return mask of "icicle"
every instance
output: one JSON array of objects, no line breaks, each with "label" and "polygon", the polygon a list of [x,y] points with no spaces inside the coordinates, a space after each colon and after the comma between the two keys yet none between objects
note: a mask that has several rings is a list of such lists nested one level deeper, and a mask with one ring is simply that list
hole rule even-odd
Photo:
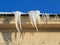
[{"label": "icicle", "polygon": [[19,12],[19,22],[21,31],[22,31],[21,22],[21,16],[22,12]]},{"label": "icicle", "polygon": [[35,27],[37,32],[38,32],[38,29],[36,23],[36,18],[37,18],[35,14],[35,13],[34,11],[32,16],[33,20],[33,23]]},{"label": "icicle", "polygon": [[36,20],[37,20],[40,25],[41,22],[40,15],[40,11],[38,10],[35,11]]},{"label": "icicle", "polygon": [[35,16],[34,14],[35,18],[35,20],[34,25],[38,33],[38,29],[36,25],[37,21],[40,25],[41,21],[40,16],[40,12],[41,11],[38,10],[34,11]]},{"label": "icicle", "polygon": [[33,27],[35,27],[38,32],[38,29],[36,25],[36,19],[35,12],[34,11],[30,11],[29,14],[30,19]]},{"label": "icicle", "polygon": [[49,21],[49,15],[47,14],[45,14],[44,19],[44,23],[48,23]]},{"label": "icicle", "polygon": [[18,16],[19,18],[18,12],[15,12],[15,25],[17,30],[20,31],[19,29],[18,22]]},{"label": "icicle", "polygon": [[34,28],[33,20],[33,16],[32,18],[33,12],[34,11],[29,11],[31,12],[28,12],[31,23]]},{"label": "icicle", "polygon": [[[22,31],[21,24],[21,17],[20,19],[21,15],[21,12],[16,11],[15,14],[15,22],[16,28],[19,32],[20,30],[21,29]],[[20,29],[19,28],[18,24],[20,24]]]},{"label": "icicle", "polygon": [[46,23],[46,16],[44,14],[44,23]]},{"label": "icicle", "polygon": [[46,14],[46,19],[48,23],[49,21],[49,16],[50,15]]}]

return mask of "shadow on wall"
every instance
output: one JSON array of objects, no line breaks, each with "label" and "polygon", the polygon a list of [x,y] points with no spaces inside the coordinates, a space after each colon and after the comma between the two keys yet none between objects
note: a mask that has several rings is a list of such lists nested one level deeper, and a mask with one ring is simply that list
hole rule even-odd
[{"label": "shadow on wall", "polygon": [[3,23],[6,24],[10,24],[10,21],[14,18],[12,17],[4,17],[4,19]]},{"label": "shadow on wall", "polygon": [[9,42],[11,42],[11,33],[8,33],[4,32],[6,33],[3,32],[2,34],[4,41],[6,45],[9,45]]},{"label": "shadow on wall", "polygon": [[11,40],[13,39],[14,40],[12,36],[12,33],[14,32],[14,35],[13,35],[15,39],[16,42],[16,34],[17,32],[16,31],[9,31],[9,29],[5,29],[3,30],[2,28],[3,31],[0,30],[2,34],[3,39],[2,37],[3,41],[4,39],[3,45],[6,45],[4,44],[9,45],[11,44],[9,43],[13,43],[12,44],[12,45],[16,45],[17,44],[11,42],[14,42]]},{"label": "shadow on wall", "polygon": [[[12,41],[13,37],[12,39],[12,33],[14,32],[15,35],[13,35],[15,39],[16,42],[17,37],[16,39],[17,34],[17,30],[15,29],[0,29],[0,31],[2,34],[3,39],[6,45],[9,45],[10,42],[14,42]],[[39,31],[39,33],[42,32],[47,32],[45,33],[50,32],[60,32],[60,29],[39,29],[38,33]],[[29,32],[33,35],[32,33],[37,33],[36,30],[37,29],[23,29],[23,30],[20,36],[22,36],[23,38],[24,34],[24,33]]]},{"label": "shadow on wall", "polygon": [[[60,32],[60,28],[40,28],[39,27],[38,32]],[[35,32],[36,34],[36,29],[23,29],[22,33],[23,32]]]}]

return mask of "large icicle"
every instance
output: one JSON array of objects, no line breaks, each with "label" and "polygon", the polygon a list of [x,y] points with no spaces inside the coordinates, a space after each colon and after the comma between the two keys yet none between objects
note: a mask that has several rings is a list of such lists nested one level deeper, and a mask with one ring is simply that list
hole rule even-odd
[{"label": "large icicle", "polygon": [[19,22],[18,17],[19,17],[18,12],[15,12],[15,25],[17,30],[20,31],[18,24],[18,20]]},{"label": "large icicle", "polygon": [[35,20],[34,24],[37,31],[38,31],[38,29],[36,25],[37,21],[40,25],[41,21],[40,16],[40,12],[41,11],[38,10],[34,11],[35,16],[34,14],[35,18]]},{"label": "large icicle", "polygon": [[36,28],[36,31],[38,31],[38,29],[36,24],[37,20],[36,22],[37,16],[35,15],[35,11],[30,11],[29,14],[30,19],[32,24],[32,26]]},{"label": "large icicle", "polygon": [[19,12],[19,19],[20,29],[22,32],[21,20],[21,16],[22,12]]},{"label": "large icicle", "polygon": [[[20,18],[22,13],[18,11],[16,11],[15,14],[15,22],[16,28],[18,31],[22,30],[21,25],[21,18]],[[19,30],[19,25],[17,24],[20,24],[20,28]]]},{"label": "large icicle", "polygon": [[28,12],[31,23],[34,28],[33,20],[33,16],[32,18],[33,12],[34,11],[29,11],[31,12]]},{"label": "large icicle", "polygon": [[36,23],[36,18],[35,11],[34,11],[32,16],[33,20],[32,18],[33,22],[33,23],[35,27],[37,32],[38,32],[38,29]]},{"label": "large icicle", "polygon": [[41,23],[40,12],[41,11],[37,10],[35,12],[36,19],[39,24]]}]

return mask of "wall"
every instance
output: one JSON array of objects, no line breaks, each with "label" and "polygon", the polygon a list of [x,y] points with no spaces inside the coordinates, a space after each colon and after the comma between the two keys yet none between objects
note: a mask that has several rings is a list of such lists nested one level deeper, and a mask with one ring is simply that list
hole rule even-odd
[{"label": "wall", "polygon": [[0,29],[0,45],[60,45],[60,29],[39,29],[39,32],[35,32],[35,29],[22,29],[24,30],[20,33],[16,31],[18,30],[14,29]]},{"label": "wall", "polygon": [[[55,22],[54,21],[50,21],[54,23],[51,23],[49,22],[49,24],[46,25],[46,24],[43,24],[43,25],[38,25],[39,28],[39,31],[38,32],[36,32],[36,29],[32,28],[32,26],[27,24],[31,24],[29,23],[29,19],[27,18],[27,16],[23,16],[23,18],[22,18],[22,24],[25,24],[21,26],[23,27],[23,31],[22,32],[19,32],[16,30],[16,28],[15,28],[15,22],[13,21],[15,19],[11,17],[11,18],[7,17],[6,18],[0,18],[0,45],[60,45],[60,21],[59,20],[57,21],[55,20]],[[28,21],[26,22],[26,21]],[[56,23],[55,23],[56,22]],[[14,25],[14,26],[13,26]]]}]

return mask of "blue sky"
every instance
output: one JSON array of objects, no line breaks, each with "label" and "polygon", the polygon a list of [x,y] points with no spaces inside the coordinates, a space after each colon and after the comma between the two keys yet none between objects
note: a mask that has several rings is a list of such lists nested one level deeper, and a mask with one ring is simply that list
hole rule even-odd
[{"label": "blue sky", "polygon": [[39,10],[44,13],[60,13],[60,0],[0,0],[0,11],[6,12],[4,11],[8,12],[15,11],[18,11],[27,12],[31,10]]}]

